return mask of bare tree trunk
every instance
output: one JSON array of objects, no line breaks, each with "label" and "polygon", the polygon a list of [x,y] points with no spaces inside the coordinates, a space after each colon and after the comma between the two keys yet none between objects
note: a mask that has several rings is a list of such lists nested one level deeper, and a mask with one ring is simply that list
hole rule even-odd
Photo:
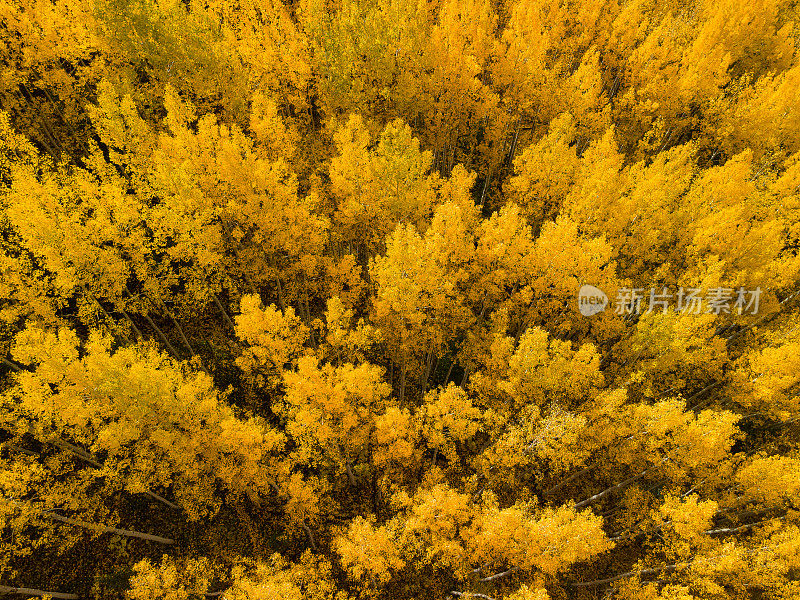
[{"label": "bare tree trunk", "polygon": [[278,303],[283,313],[287,310],[283,299],[283,295],[281,282],[279,277],[276,272],[275,278],[277,286]]},{"label": "bare tree trunk", "polygon": [[[135,531],[119,529],[91,523],[65,517],[49,512],[44,512],[36,511],[37,515],[45,518],[50,519],[96,531],[103,533],[114,533],[118,535],[146,540],[168,545],[174,544],[174,540],[162,537]],[[3,500],[18,507],[23,507],[22,503],[6,498],[0,497]]]},{"label": "bare tree trunk", "polygon": [[403,362],[401,368],[400,382],[399,401],[401,404],[404,400],[405,390],[405,386],[407,362],[404,355]]},{"label": "bare tree trunk", "polygon": [[427,390],[429,378],[433,360],[433,347],[427,352],[425,368],[422,376],[420,380],[420,387],[422,390],[422,395],[424,396]]},{"label": "bare tree trunk", "polygon": [[510,167],[513,163],[514,155],[515,153],[518,139],[518,135],[520,130],[520,119],[518,118],[515,130],[515,134],[510,150],[509,148],[508,163],[507,163]]},{"label": "bare tree trunk", "polygon": [[484,582],[491,581],[502,578],[515,572],[519,570],[519,567],[513,567],[505,571],[489,576],[479,579],[479,581]]},{"label": "bare tree trunk", "polygon": [[[61,439],[55,439],[51,441],[55,445],[71,452],[81,460],[96,468],[102,468],[103,465],[94,459],[91,454],[90,454],[81,448],[73,445]],[[152,491],[147,490],[143,493],[175,510],[179,510],[179,506],[178,506]]]},{"label": "bare tree trunk", "polygon": [[494,598],[484,594],[479,593],[465,592],[451,591],[451,594],[458,597],[472,597],[481,598],[485,600],[494,600]]},{"label": "bare tree trunk", "polygon": [[645,569],[640,571],[633,571],[625,573],[605,579],[574,583],[570,584],[574,587],[582,587],[598,585],[606,583],[610,583],[618,580],[636,575],[640,576],[672,571],[682,566],[688,566],[692,562],[687,562],[683,563],[676,563],[654,568]]},{"label": "bare tree trunk", "polygon": [[304,294],[302,304],[305,310],[306,318],[309,329],[310,338],[313,346],[317,350],[318,346],[314,332],[312,322],[312,318],[310,312],[307,294]]},{"label": "bare tree trunk", "polygon": [[130,316],[125,310],[122,310],[123,315],[125,316],[131,325],[135,333],[136,333],[140,340],[145,340],[144,336]]},{"label": "bare tree trunk", "polygon": [[469,374],[469,364],[465,369],[460,383],[460,387],[464,388],[467,382]]},{"label": "bare tree trunk", "polygon": [[14,594],[30,596],[48,596],[54,599],[65,600],[76,600],[80,597],[76,594],[48,591],[22,587],[10,587],[0,585],[0,594]]},{"label": "bare tree trunk", "polygon": [[432,366],[430,366],[426,374],[425,382],[423,387],[422,394],[423,398],[427,392],[428,389],[429,379],[432,374],[434,377],[434,384],[435,382],[435,375],[438,368],[439,356],[437,355],[434,360]]},{"label": "bare tree trunk", "polygon": [[225,321],[229,325],[231,329],[235,331],[235,325],[231,318],[226,311],[223,306],[217,295],[213,293],[213,296],[215,303],[221,312]]},{"label": "bare tree trunk", "polygon": [[550,488],[543,493],[544,496],[550,495],[561,488],[595,468],[595,465],[590,465],[581,470],[562,481],[556,485]]},{"label": "bare tree trunk", "polygon": [[126,537],[136,538],[159,543],[166,545],[174,544],[174,540],[162,537],[135,531],[113,528],[72,519],[58,515],[47,513],[42,513],[45,517],[69,524],[106,533],[112,533]]},{"label": "bare tree trunk", "polygon": [[350,464],[349,461],[345,461],[345,465],[347,474],[348,475],[348,479],[351,485],[355,486],[357,485],[357,481],[355,477]]},{"label": "bare tree trunk", "polygon": [[52,443],[57,446],[72,453],[85,462],[96,468],[102,468],[101,464],[92,458],[88,452],[61,439],[57,438],[52,440]]},{"label": "bare tree trunk", "polygon": [[487,188],[489,182],[492,174],[491,169],[490,169],[485,180],[483,188],[481,195],[480,204],[481,208],[483,208],[485,200],[485,195]]},{"label": "bare tree trunk", "polygon": [[[93,300],[105,317],[109,324],[109,328],[117,329],[115,322],[112,318],[103,307],[99,301],[94,295],[90,293],[86,286],[82,284],[81,287],[85,295]],[[121,333],[120,336],[129,346],[131,344],[131,340],[123,333]]]},{"label": "bare tree trunk", "polygon": [[[176,360],[182,360],[179,354],[172,344],[168,340],[163,332],[155,323],[145,311],[143,311],[142,315],[151,327],[156,333]],[[134,297],[133,296],[126,286],[125,291],[130,299]]]},{"label": "bare tree trunk", "polygon": [[614,486],[608,488],[574,505],[576,509],[581,508],[598,501],[615,491],[621,490],[630,485],[642,477],[653,468],[648,468],[624,481]]},{"label": "bare tree trunk", "polygon": [[8,442],[0,443],[0,447],[4,447],[27,455],[34,456],[39,456],[37,453],[15,445]]},{"label": "bare tree trunk", "polygon": [[148,323],[154,330],[170,352],[176,360],[182,360],[179,354],[173,345],[169,341],[166,337],[162,330],[158,327],[148,314],[143,313],[144,318],[146,319]]},{"label": "bare tree trunk", "polygon": [[446,386],[449,381],[449,380],[452,370],[456,363],[456,362],[455,358],[453,358],[447,372],[444,382]]},{"label": "bare tree trunk", "polygon": [[178,510],[180,507],[159,495],[147,489],[144,493],[154,499],[160,502],[173,509]]},{"label": "bare tree trunk", "polygon": [[20,367],[19,367],[4,357],[3,356],[2,361],[3,363],[14,371],[17,372],[21,371]]},{"label": "bare tree trunk", "polygon": [[163,301],[159,299],[159,304],[160,302],[162,308],[173,323],[177,329],[182,340],[184,344],[188,349],[191,355],[196,356],[196,353],[186,337],[184,332],[182,328],[173,314],[167,307]]},{"label": "bare tree trunk", "polygon": [[310,546],[314,552],[318,551],[315,541],[314,537],[309,527],[303,522],[302,526],[308,538]]}]

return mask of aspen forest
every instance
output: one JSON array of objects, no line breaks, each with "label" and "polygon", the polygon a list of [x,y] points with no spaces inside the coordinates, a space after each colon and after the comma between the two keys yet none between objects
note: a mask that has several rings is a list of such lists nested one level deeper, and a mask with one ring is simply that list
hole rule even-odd
[{"label": "aspen forest", "polygon": [[0,597],[92,600],[800,600],[800,2],[787,0],[0,0]]}]

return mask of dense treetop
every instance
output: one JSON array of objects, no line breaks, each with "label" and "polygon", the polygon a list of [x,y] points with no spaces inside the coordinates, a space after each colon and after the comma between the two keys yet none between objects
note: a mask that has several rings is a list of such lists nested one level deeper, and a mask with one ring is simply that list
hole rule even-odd
[{"label": "dense treetop", "polygon": [[[590,600],[790,600],[800,597],[800,11],[795,0],[237,0],[0,0],[0,591],[90,600],[186,600],[210,594],[227,600]],[[583,285],[607,295],[606,309],[587,317],[578,300]]]}]

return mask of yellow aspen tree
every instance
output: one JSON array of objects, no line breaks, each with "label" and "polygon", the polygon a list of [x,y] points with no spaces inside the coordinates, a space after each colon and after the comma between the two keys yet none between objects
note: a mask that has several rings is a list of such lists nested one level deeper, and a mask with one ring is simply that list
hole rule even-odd
[{"label": "yellow aspen tree", "polygon": [[[399,508],[403,508],[395,518],[399,541],[403,549],[402,555],[408,564],[413,565],[415,569],[444,568],[458,576],[465,573],[471,560],[464,545],[463,537],[474,513],[469,495],[455,490],[445,483],[433,483],[433,485],[423,485],[412,497],[402,492],[397,493],[395,501]],[[430,480],[435,482],[435,472]]]},{"label": "yellow aspen tree", "polygon": [[133,600],[187,600],[197,595],[204,595],[209,591],[211,580],[214,575],[214,570],[208,559],[204,557],[198,559],[174,560],[167,555],[163,555],[157,565],[146,558],[133,566],[134,575],[130,579],[127,597]]},{"label": "yellow aspen tree", "polygon": [[241,301],[241,313],[235,317],[237,337],[248,344],[236,361],[237,365],[256,388],[275,389],[282,381],[284,369],[295,363],[303,352],[304,345],[308,338],[308,329],[296,315],[292,307],[288,307],[285,311],[280,311],[274,304],[263,308],[260,298],[255,295],[244,295]]},{"label": "yellow aspen tree", "polygon": [[77,297],[83,314],[91,323],[91,317],[103,312],[98,306],[100,300],[115,301],[122,298],[126,282],[135,272],[133,264],[145,262],[142,250],[145,246],[144,233],[140,226],[141,212],[125,193],[123,183],[110,176],[102,186],[92,173],[77,170],[72,174],[57,171],[46,174],[41,180],[30,173],[18,173],[13,182],[8,197],[13,206],[5,214],[28,250],[46,272],[52,273],[53,283],[59,296],[66,300]]},{"label": "yellow aspen tree", "polygon": [[[573,600],[787,600],[800,596],[797,342],[800,269],[800,145],[798,141],[798,5],[788,0],[653,1],[649,0],[94,0],[78,7],[63,0],[0,0],[0,565],[0,593],[89,597],[323,600],[388,599]],[[598,287],[609,299],[602,314],[584,315],[586,286]],[[642,292],[639,306],[623,305],[633,291]]]},{"label": "yellow aspen tree", "polygon": [[331,192],[338,201],[334,218],[343,242],[356,247],[356,251],[372,257],[380,247],[384,238],[398,222],[422,226],[431,214],[436,197],[437,177],[428,173],[432,162],[432,152],[420,150],[419,140],[413,137],[410,127],[399,120],[388,123],[375,144],[362,116],[352,114],[345,123],[337,127],[333,135],[340,153],[330,161]]},{"label": "yellow aspen tree", "polygon": [[378,527],[365,518],[359,516],[350,522],[345,532],[334,540],[334,545],[341,562],[351,578],[362,583],[373,595],[377,593],[381,586],[389,581],[395,573],[405,566],[396,541],[385,525]]},{"label": "yellow aspen tree", "polygon": [[608,99],[608,93],[604,88],[603,73],[601,67],[601,52],[594,44],[583,55],[577,68],[565,78],[559,91],[564,97],[566,101],[565,109],[575,118],[576,134],[584,146],[587,140],[595,139],[601,135],[611,123],[611,112]]},{"label": "yellow aspen tree", "polygon": [[458,459],[457,451],[460,444],[473,437],[480,428],[482,415],[480,409],[474,406],[470,397],[462,388],[451,382],[445,387],[432,390],[425,395],[423,404],[419,411],[418,416],[422,423],[422,435],[427,446],[434,450],[434,464],[436,464],[436,456],[439,452],[452,464],[457,463]]},{"label": "yellow aspen tree", "polygon": [[67,2],[42,2],[38,0],[13,0],[0,3],[0,12],[4,24],[0,54],[5,68],[0,90],[2,104],[18,132],[35,142],[54,160],[67,158],[85,153],[89,136],[88,117],[85,108],[84,86],[94,86],[107,71],[105,61],[99,58],[103,44],[96,31],[97,23],[90,4],[77,5]]},{"label": "yellow aspen tree", "polygon": [[387,237],[385,255],[376,257],[370,264],[371,277],[377,286],[374,318],[390,348],[390,357],[399,370],[399,396],[401,403],[405,396],[407,373],[419,363],[423,393],[425,388],[434,355],[440,354],[448,342],[454,339],[458,331],[473,318],[464,304],[463,286],[467,280],[472,247],[469,225],[471,221],[469,213],[453,202],[446,202],[437,209],[430,227],[421,235],[410,225],[400,225]]},{"label": "yellow aspen tree", "polygon": [[360,110],[367,118],[380,119],[386,122],[392,119],[413,117],[413,103],[408,115],[398,114],[398,108],[406,106],[415,99],[418,80],[415,76],[423,70],[415,66],[420,52],[429,38],[430,22],[434,17],[433,8],[426,3],[415,0],[385,1],[372,0],[367,2],[348,0],[333,6],[321,0],[305,0],[299,6],[298,15],[304,31],[309,38],[312,56],[311,62],[322,112],[330,118]]},{"label": "yellow aspen tree", "polygon": [[299,558],[296,562],[292,562],[275,553],[264,560],[257,561],[244,559],[237,560],[231,572],[232,584],[224,591],[224,597],[233,600],[259,600],[263,598],[274,598],[282,600],[347,600],[351,597],[344,591],[338,589],[333,574],[332,564],[327,558],[307,550]]},{"label": "yellow aspen tree", "polygon": [[534,570],[546,575],[554,575],[560,571],[569,569],[575,562],[587,560],[612,548],[613,544],[609,541],[602,529],[602,519],[588,511],[578,512],[569,507],[547,508],[537,511],[521,503],[501,510],[488,499],[466,534],[471,563],[480,565],[488,577],[497,572],[504,572],[510,568],[523,571]]},{"label": "yellow aspen tree", "polygon": [[389,394],[389,385],[383,381],[383,368],[367,363],[356,365],[350,363],[334,366],[328,363],[320,364],[317,358],[308,354],[298,360],[296,369],[284,373],[285,396],[273,402],[273,410],[286,421],[286,431],[296,446],[293,454],[297,463],[333,469],[334,473],[346,473],[352,486],[357,483],[354,467],[366,459],[366,451],[374,435],[376,415],[380,413]]},{"label": "yellow aspen tree", "polygon": [[750,349],[739,359],[730,384],[730,390],[735,396],[737,404],[748,411],[756,411],[766,419],[787,422],[797,418],[800,407],[795,389],[797,382],[795,364],[797,360],[798,337],[793,328],[784,333],[783,339],[778,339],[776,344],[768,344],[761,348]]},{"label": "yellow aspen tree", "polygon": [[[154,211],[152,227],[157,231],[156,240],[174,261],[189,261],[195,270],[193,275],[188,267],[180,270],[192,297],[202,298],[220,287],[221,282],[228,283],[226,252],[233,253],[232,275],[239,277],[238,286],[246,289],[255,285],[281,285],[275,280],[286,277],[288,290],[296,298],[302,291],[302,283],[288,284],[303,273],[305,257],[319,253],[327,221],[312,212],[317,199],[313,194],[301,199],[298,195],[298,181],[283,159],[273,162],[260,157],[251,140],[236,125],[228,127],[209,114],[199,118],[196,133],[188,127],[196,111],[168,88],[166,98],[170,134],[161,134],[151,179],[153,188],[165,199]],[[287,303],[292,299],[280,297],[280,301]]]},{"label": "yellow aspen tree", "polygon": [[375,447],[372,453],[372,462],[380,473],[378,483],[383,491],[390,491],[393,484],[399,482],[407,484],[416,480],[417,469],[423,459],[423,449],[420,444],[422,434],[418,416],[408,409],[389,405],[383,414],[377,416],[375,420]]},{"label": "yellow aspen tree", "polygon": [[748,72],[760,75],[768,71],[779,71],[787,66],[793,51],[790,29],[781,26],[779,18],[780,3],[770,0],[762,0],[755,8],[758,18],[747,18],[751,7],[737,0],[729,0],[722,3],[703,2],[700,6],[702,24],[696,36],[681,57],[682,74],[680,83],[684,97],[698,98],[711,97],[734,75]]},{"label": "yellow aspen tree", "polygon": [[685,199],[700,209],[695,214],[693,223],[685,231],[686,237],[680,240],[681,246],[686,245],[686,260],[690,269],[686,276],[705,277],[709,288],[726,281],[737,288],[743,285],[750,290],[758,286],[765,290],[772,288],[772,279],[777,273],[770,263],[780,262],[782,223],[772,215],[765,214],[758,208],[762,197],[752,180],[752,152],[745,151],[729,159],[723,166],[706,169],[693,184]]},{"label": "yellow aspen tree", "polygon": [[657,397],[671,389],[683,389],[698,390],[720,381],[727,364],[727,353],[725,340],[715,336],[715,314],[694,315],[677,313],[673,311],[662,313],[657,310],[643,315],[637,324],[635,331],[626,342],[619,344],[625,348],[618,350],[627,357],[627,364],[615,375],[620,378],[627,377],[628,384],[643,396]]},{"label": "yellow aspen tree", "polygon": [[509,179],[509,197],[524,209],[529,221],[538,230],[545,220],[553,220],[560,210],[563,202],[575,182],[576,173],[580,163],[573,145],[576,134],[573,116],[569,113],[563,113],[550,122],[548,134],[524,150],[514,160],[515,175]]},{"label": "yellow aspen tree", "polygon": [[517,121],[508,123],[508,127],[518,127],[521,120],[534,126],[548,122],[553,115],[548,115],[545,111],[554,109],[548,100],[556,86],[556,81],[561,73],[562,65],[553,62],[552,54],[556,41],[563,32],[563,24],[555,20],[555,28],[551,30],[546,25],[549,15],[546,3],[535,0],[525,0],[513,4],[510,8],[508,21],[499,37],[491,71],[495,88],[499,90],[504,101],[502,105],[505,110],[512,110]]},{"label": "yellow aspen tree", "polygon": [[23,565],[23,561],[35,555],[36,551],[57,548],[65,551],[79,543],[86,532],[84,528],[60,526],[58,521],[47,518],[49,512],[60,515],[65,512],[91,522],[115,525],[115,517],[102,502],[97,502],[99,494],[90,492],[92,487],[102,482],[97,475],[86,471],[74,475],[74,463],[64,454],[52,456],[41,462],[29,455],[21,454],[9,459],[3,458],[0,463],[0,523],[4,531],[14,532],[0,546],[0,572],[4,579],[15,576]]},{"label": "yellow aspen tree", "polygon": [[[612,92],[618,97],[613,108],[614,122],[620,125],[620,147],[632,149],[659,118],[664,120],[670,128],[661,141],[665,147],[671,139],[678,139],[689,127],[689,102],[701,103],[714,93],[714,89],[705,89],[694,98],[682,91],[682,76],[685,70],[679,58],[691,43],[695,30],[692,26],[689,11],[685,8],[677,7],[671,11],[662,6],[652,9],[643,3],[632,3],[619,17],[619,36],[613,45],[623,53],[622,63],[617,67]],[[724,78],[727,66],[704,56],[708,71],[704,83]]]},{"label": "yellow aspen tree", "polygon": [[[211,2],[204,5],[193,3],[193,10],[200,12],[206,18],[220,23],[219,60],[230,69],[229,81],[237,87],[228,90],[221,84],[220,89],[235,117],[242,119],[245,100],[250,99],[253,113],[258,110],[258,105],[265,101],[274,104],[285,118],[290,116],[296,126],[305,130],[316,128],[319,124],[311,106],[311,97],[313,89],[310,39],[302,26],[294,19],[291,8],[279,1],[264,2],[246,1],[234,5],[224,2]],[[252,131],[259,135],[256,127]]]},{"label": "yellow aspen tree", "polygon": [[353,310],[345,307],[344,302],[337,296],[331,296],[326,303],[327,309],[325,313],[324,336],[320,335],[322,343],[315,353],[334,363],[347,362],[354,363],[365,362],[376,345],[382,341],[381,335],[377,328],[370,324],[362,317],[356,318]]},{"label": "yellow aspen tree", "polygon": [[599,369],[599,355],[590,343],[573,350],[571,343],[550,339],[544,330],[535,327],[524,333],[515,349],[512,338],[496,336],[493,346],[493,364],[473,376],[470,387],[479,398],[479,402],[489,407],[484,414],[484,428],[490,436],[490,442],[476,462],[482,473],[505,488],[528,478],[530,465],[549,467],[551,476],[582,463],[596,447],[592,446],[591,428],[582,412],[584,405],[592,407],[605,381]]},{"label": "yellow aspen tree", "polygon": [[[618,202],[621,191],[625,186],[625,178],[622,172],[625,156],[619,151],[617,130],[612,126],[608,128],[600,138],[592,142],[583,150],[575,182],[565,200],[566,213],[587,228],[594,226],[590,231],[597,231],[611,219],[612,207]],[[617,236],[607,234],[612,240]]]},{"label": "yellow aspen tree", "polygon": [[680,221],[682,214],[682,194],[687,191],[694,171],[694,146],[687,144],[661,153],[650,163],[643,160],[626,169],[622,168],[622,158],[616,147],[614,132],[610,129],[596,144],[592,144],[583,157],[576,184],[565,201],[569,215],[583,228],[596,235],[603,233],[615,250],[621,276],[634,277],[657,264],[663,269],[676,268],[679,259],[668,254],[681,249],[675,240],[686,224]]},{"label": "yellow aspen tree", "polygon": [[270,475],[266,468],[270,452],[281,450],[285,439],[282,433],[268,428],[259,417],[238,418],[206,374],[194,371],[189,365],[176,363],[152,347],[130,347],[113,350],[109,337],[93,333],[82,350],[77,336],[69,330],[61,330],[58,335],[35,329],[27,329],[18,335],[13,356],[23,364],[30,364],[34,370],[18,372],[16,385],[5,394],[11,409],[32,420],[36,433],[44,441],[63,434],[92,452],[106,453],[103,472],[124,483],[128,491],[139,492],[159,487],[172,487],[178,503],[193,520],[217,511],[221,503],[217,489],[218,485],[234,495],[246,495],[256,500],[269,490]]},{"label": "yellow aspen tree", "polygon": [[518,588],[518,589],[508,596],[505,597],[509,600],[550,600],[550,597],[545,588],[541,587],[536,587],[530,588],[528,585],[524,584]]},{"label": "yellow aspen tree", "polygon": [[[1,189],[0,220],[3,236],[0,246],[0,296],[2,303],[0,310],[0,320],[7,325],[21,323],[24,318],[38,319],[50,323],[57,322],[57,310],[64,305],[65,301],[54,287],[54,275],[37,268],[36,261],[27,250],[25,240],[15,231],[14,226],[8,215],[9,182],[13,185],[14,179],[21,176],[30,177],[37,169],[48,170],[51,165],[47,157],[39,154],[33,144],[24,136],[15,131],[6,112],[0,112],[0,172],[2,179]],[[11,340],[3,340],[6,345]]]},{"label": "yellow aspen tree", "polygon": [[116,67],[109,71],[116,85],[134,98],[137,104],[153,107],[146,109],[152,116],[155,108],[151,103],[159,103],[166,87],[171,86],[193,96],[208,109],[219,106],[231,116],[242,118],[243,97],[247,95],[242,69],[235,61],[236,54],[230,52],[230,37],[219,23],[219,17],[201,8],[199,3],[185,3],[168,0],[150,3],[112,0],[98,0],[92,6],[96,24],[94,33],[106,59]]},{"label": "yellow aspen tree", "polygon": [[419,77],[417,93],[419,100],[407,108],[424,115],[418,127],[424,132],[423,138],[436,154],[436,166],[440,173],[449,175],[455,164],[463,164],[469,168],[481,167],[484,174],[496,167],[497,147],[501,142],[503,116],[499,109],[500,98],[488,83],[487,76],[492,58],[497,17],[491,2],[471,0],[449,0],[439,3],[436,21],[431,29],[419,64],[415,64],[414,74]]},{"label": "yellow aspen tree", "polygon": [[[573,331],[587,332],[587,323],[580,317],[575,299],[581,286],[588,282],[606,291],[610,298],[615,296],[620,283],[616,273],[616,264],[612,243],[604,235],[596,236],[583,231],[579,223],[568,217],[558,217],[556,221],[546,223],[527,258],[524,274],[526,285],[504,302],[512,321],[512,331],[517,338],[530,326],[547,327],[554,335],[567,336]],[[602,315],[595,327],[598,341],[606,339],[612,335],[614,325],[609,323],[609,315]],[[510,206],[509,211],[513,219],[519,220],[518,211]]]},{"label": "yellow aspen tree", "polygon": [[753,82],[747,75],[734,86],[731,94],[715,102],[710,109],[711,117],[708,124],[708,137],[723,148],[731,157],[746,149],[751,149],[757,159],[774,154],[785,155],[797,151],[800,146],[794,128],[798,120],[796,95],[798,77],[800,77],[800,69],[796,55],[790,69],[769,71]]}]

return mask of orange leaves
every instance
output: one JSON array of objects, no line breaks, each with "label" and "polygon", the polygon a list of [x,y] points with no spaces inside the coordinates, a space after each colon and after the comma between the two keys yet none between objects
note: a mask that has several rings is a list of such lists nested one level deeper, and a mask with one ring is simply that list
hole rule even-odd
[{"label": "orange leaves", "polygon": [[425,397],[420,417],[423,421],[423,434],[429,446],[437,449],[445,454],[450,461],[455,461],[457,457],[453,443],[454,440],[462,442],[472,437],[480,429],[481,411],[472,404],[472,400],[462,388],[451,383],[445,388],[431,391]]},{"label": "orange leaves", "polygon": [[397,222],[409,223],[421,226],[430,215],[436,198],[437,176],[428,174],[432,160],[431,151],[420,151],[419,140],[412,136],[411,128],[399,119],[389,123],[383,130],[373,148],[372,137],[360,115],[350,115],[348,121],[334,130],[334,138],[340,154],[331,160],[330,173],[333,194],[338,200],[337,211],[334,217],[344,240],[351,242],[358,240],[366,243],[371,252],[380,247],[384,237]]},{"label": "orange leaves", "polygon": [[283,449],[284,435],[268,429],[260,418],[238,419],[217,391],[208,375],[191,371],[187,365],[177,364],[151,347],[129,347],[112,351],[110,339],[94,334],[82,350],[86,353],[79,357],[77,336],[63,331],[58,337],[29,329],[19,336],[17,357],[34,363],[34,371],[21,372],[17,385],[6,393],[21,417],[31,419],[32,429],[43,441],[66,434],[94,451],[106,453],[105,468],[116,477],[131,480],[135,486],[174,486],[176,495],[192,517],[198,518],[214,508],[217,482],[233,493],[259,494],[268,490],[263,478],[267,454]]},{"label": "orange leaves", "polygon": [[245,295],[241,302],[241,314],[235,317],[237,336],[249,345],[237,361],[237,365],[259,386],[265,385],[274,386],[279,382],[284,368],[295,361],[301,355],[304,344],[308,338],[308,329],[290,307],[283,313],[273,305],[261,309],[261,299],[255,295]]},{"label": "orange leaves", "polygon": [[759,455],[754,457],[736,473],[736,481],[743,493],[745,500],[763,506],[776,506],[785,502],[791,505],[797,506],[800,495],[800,464],[796,458],[778,455],[770,456]]},{"label": "orange leaves", "polygon": [[275,403],[274,409],[287,419],[286,432],[299,444],[295,454],[301,463],[317,464],[322,463],[333,464],[339,472],[350,468],[350,464],[358,459],[368,446],[373,434],[375,416],[382,408],[391,388],[382,379],[384,369],[367,363],[356,366],[349,363],[336,367],[329,364],[320,365],[314,356],[305,356],[299,359],[296,371],[287,371],[284,375],[286,390],[285,398]]},{"label": "orange leaves", "polygon": [[185,561],[176,561],[165,555],[157,565],[146,559],[137,563],[134,567],[134,574],[129,583],[128,596],[133,600],[187,600],[194,595],[206,593],[209,589],[210,583],[213,576],[212,566],[207,558],[195,559],[191,558]]},{"label": "orange leaves", "polygon": [[401,558],[397,546],[385,526],[377,527],[362,517],[357,517],[349,525],[345,534],[337,538],[333,544],[340,557],[342,564],[347,570],[351,578],[367,582],[371,580],[377,584],[386,583],[392,576],[392,572],[400,569],[406,564]]},{"label": "orange leaves", "polygon": [[571,343],[552,340],[548,343],[548,333],[541,329],[536,328],[527,330],[520,339],[519,346],[509,362],[509,378],[499,384],[501,388],[519,403],[531,403],[538,406],[543,404],[546,399],[552,402],[570,404],[588,396],[603,384],[603,378],[599,370],[599,356],[592,345],[586,345],[576,351],[572,350]]},{"label": "orange leaves", "polygon": [[474,537],[468,542],[473,560],[479,564],[486,564],[496,569],[510,564],[524,570],[534,568],[550,576],[567,569],[576,562],[586,560],[612,548],[601,527],[602,519],[588,511],[576,512],[570,508],[563,507],[556,509],[547,508],[538,513],[528,514],[523,505],[500,510],[496,507],[486,507],[474,525]]}]

